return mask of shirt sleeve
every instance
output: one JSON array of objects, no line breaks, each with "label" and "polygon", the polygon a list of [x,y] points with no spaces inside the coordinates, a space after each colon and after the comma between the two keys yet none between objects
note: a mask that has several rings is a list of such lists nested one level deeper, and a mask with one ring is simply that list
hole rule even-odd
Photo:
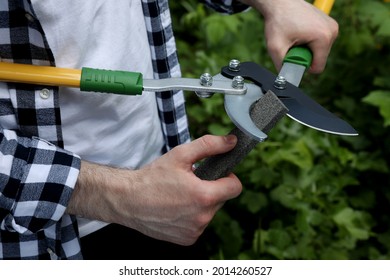
[{"label": "shirt sleeve", "polygon": [[0,229],[5,231],[16,232],[23,234],[32,234],[49,227],[59,221],[64,214],[78,177],[81,161],[79,156],[58,147],[44,140],[35,137],[29,138],[20,136],[14,131],[0,128]]},{"label": "shirt sleeve", "polygon": [[201,2],[205,3],[207,6],[213,9],[218,12],[228,14],[232,14],[240,12],[247,10],[250,7],[246,5],[237,0],[214,0],[216,1],[210,0],[202,0]]}]

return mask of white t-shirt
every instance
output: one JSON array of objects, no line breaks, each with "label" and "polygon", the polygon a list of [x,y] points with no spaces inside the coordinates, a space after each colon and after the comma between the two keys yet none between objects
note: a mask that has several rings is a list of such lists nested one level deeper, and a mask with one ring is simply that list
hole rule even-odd
[{"label": "white t-shirt", "polygon": [[[114,1],[98,0],[32,0],[33,6],[45,32],[49,45],[53,52],[57,67],[74,68],[90,67],[103,69],[133,71],[142,73],[144,78],[153,78],[152,63],[143,14],[141,0],[118,0]],[[147,164],[160,155],[164,142],[161,126],[158,115],[155,94],[146,92],[138,96],[126,96],[110,94],[81,92],[77,89],[71,88],[60,88],[60,101],[63,136],[65,148],[79,154],[82,159],[98,163],[135,169]],[[80,236],[84,236],[106,225],[97,221],[92,222],[85,219],[79,219]]]}]

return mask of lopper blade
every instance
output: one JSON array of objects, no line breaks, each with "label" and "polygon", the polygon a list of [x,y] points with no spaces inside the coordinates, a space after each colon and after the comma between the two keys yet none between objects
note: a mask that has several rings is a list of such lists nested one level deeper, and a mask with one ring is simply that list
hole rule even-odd
[{"label": "lopper blade", "polygon": [[258,64],[251,62],[242,62],[239,71],[232,71],[227,67],[222,68],[222,74],[227,77],[231,78],[237,75],[241,75],[245,78],[250,80],[262,88],[263,92],[270,90],[276,94],[288,109],[288,116],[298,122],[316,130],[339,135],[356,136],[358,134],[354,128],[346,122],[330,112],[304,93],[296,86],[288,82],[286,83],[286,87],[283,89],[278,89],[274,87],[274,82],[276,78],[276,75]]},{"label": "lopper blade", "polygon": [[[311,128],[325,132],[339,135],[354,136],[358,135],[356,130],[346,122],[331,113],[308,96],[299,91],[289,91],[289,97],[281,97],[281,100],[289,110],[288,116],[298,122]],[[306,68],[304,66],[292,63],[286,62],[283,65],[279,75],[283,77],[291,84],[296,87],[298,87],[304,74]]]}]

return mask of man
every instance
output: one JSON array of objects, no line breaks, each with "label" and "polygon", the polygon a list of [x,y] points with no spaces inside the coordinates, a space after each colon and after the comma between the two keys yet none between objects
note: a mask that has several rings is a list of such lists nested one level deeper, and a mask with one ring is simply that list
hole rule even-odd
[{"label": "man", "polygon": [[[202,181],[193,174],[193,164],[201,159],[231,150],[237,141],[234,136],[220,137],[207,135],[190,143],[182,92],[145,93],[141,96],[130,97],[102,94],[83,93],[76,89],[0,83],[0,259],[81,259],[80,239],[112,223],[136,230],[150,237],[182,245],[191,245],[197,240],[213,217],[226,201],[240,195],[241,183],[233,174],[215,181]],[[163,78],[180,76],[169,12],[168,1],[102,0],[71,1],[47,0],[10,0],[0,2],[0,56],[3,61],[8,62],[76,68],[90,67],[142,72],[146,78]],[[306,44],[313,50],[314,56],[311,72],[323,71],[330,48],[337,34],[337,23],[302,0],[261,0],[227,1],[206,1],[209,6],[221,12],[230,13],[242,11],[250,5],[263,14],[266,22],[266,37],[268,47],[277,69],[288,49],[295,44]]]}]

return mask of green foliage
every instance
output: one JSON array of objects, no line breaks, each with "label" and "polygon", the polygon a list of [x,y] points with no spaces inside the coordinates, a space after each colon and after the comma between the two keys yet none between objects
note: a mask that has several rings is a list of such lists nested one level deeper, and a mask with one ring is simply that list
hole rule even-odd
[{"label": "green foliage", "polygon": [[370,92],[364,99],[363,97],[363,101],[367,103],[378,107],[380,112],[380,113],[384,119],[384,125],[386,126],[390,125],[390,91],[378,90]]},{"label": "green foliage", "polygon": [[[245,186],[241,197],[226,203],[224,207],[216,216],[209,229],[218,242],[208,244],[210,258],[222,259],[390,259],[390,181],[388,165],[390,150],[389,140],[390,104],[390,4],[379,0],[337,0],[331,15],[340,23],[340,33],[328,61],[327,67],[323,74],[317,76],[306,74],[302,83],[304,91],[325,107],[349,122],[359,131],[359,137],[345,137],[326,134],[303,126],[286,117],[270,132],[268,140],[258,145],[234,171]],[[255,61],[272,71],[276,71],[265,48],[262,18],[254,10],[230,16],[216,14],[194,0],[171,2],[174,27],[183,75],[187,77],[197,77],[204,72],[216,73],[234,57],[242,61]],[[223,98],[216,95],[210,99],[200,100],[192,93],[186,93],[188,114],[193,138],[209,133],[226,135],[233,127],[223,108]]]}]

